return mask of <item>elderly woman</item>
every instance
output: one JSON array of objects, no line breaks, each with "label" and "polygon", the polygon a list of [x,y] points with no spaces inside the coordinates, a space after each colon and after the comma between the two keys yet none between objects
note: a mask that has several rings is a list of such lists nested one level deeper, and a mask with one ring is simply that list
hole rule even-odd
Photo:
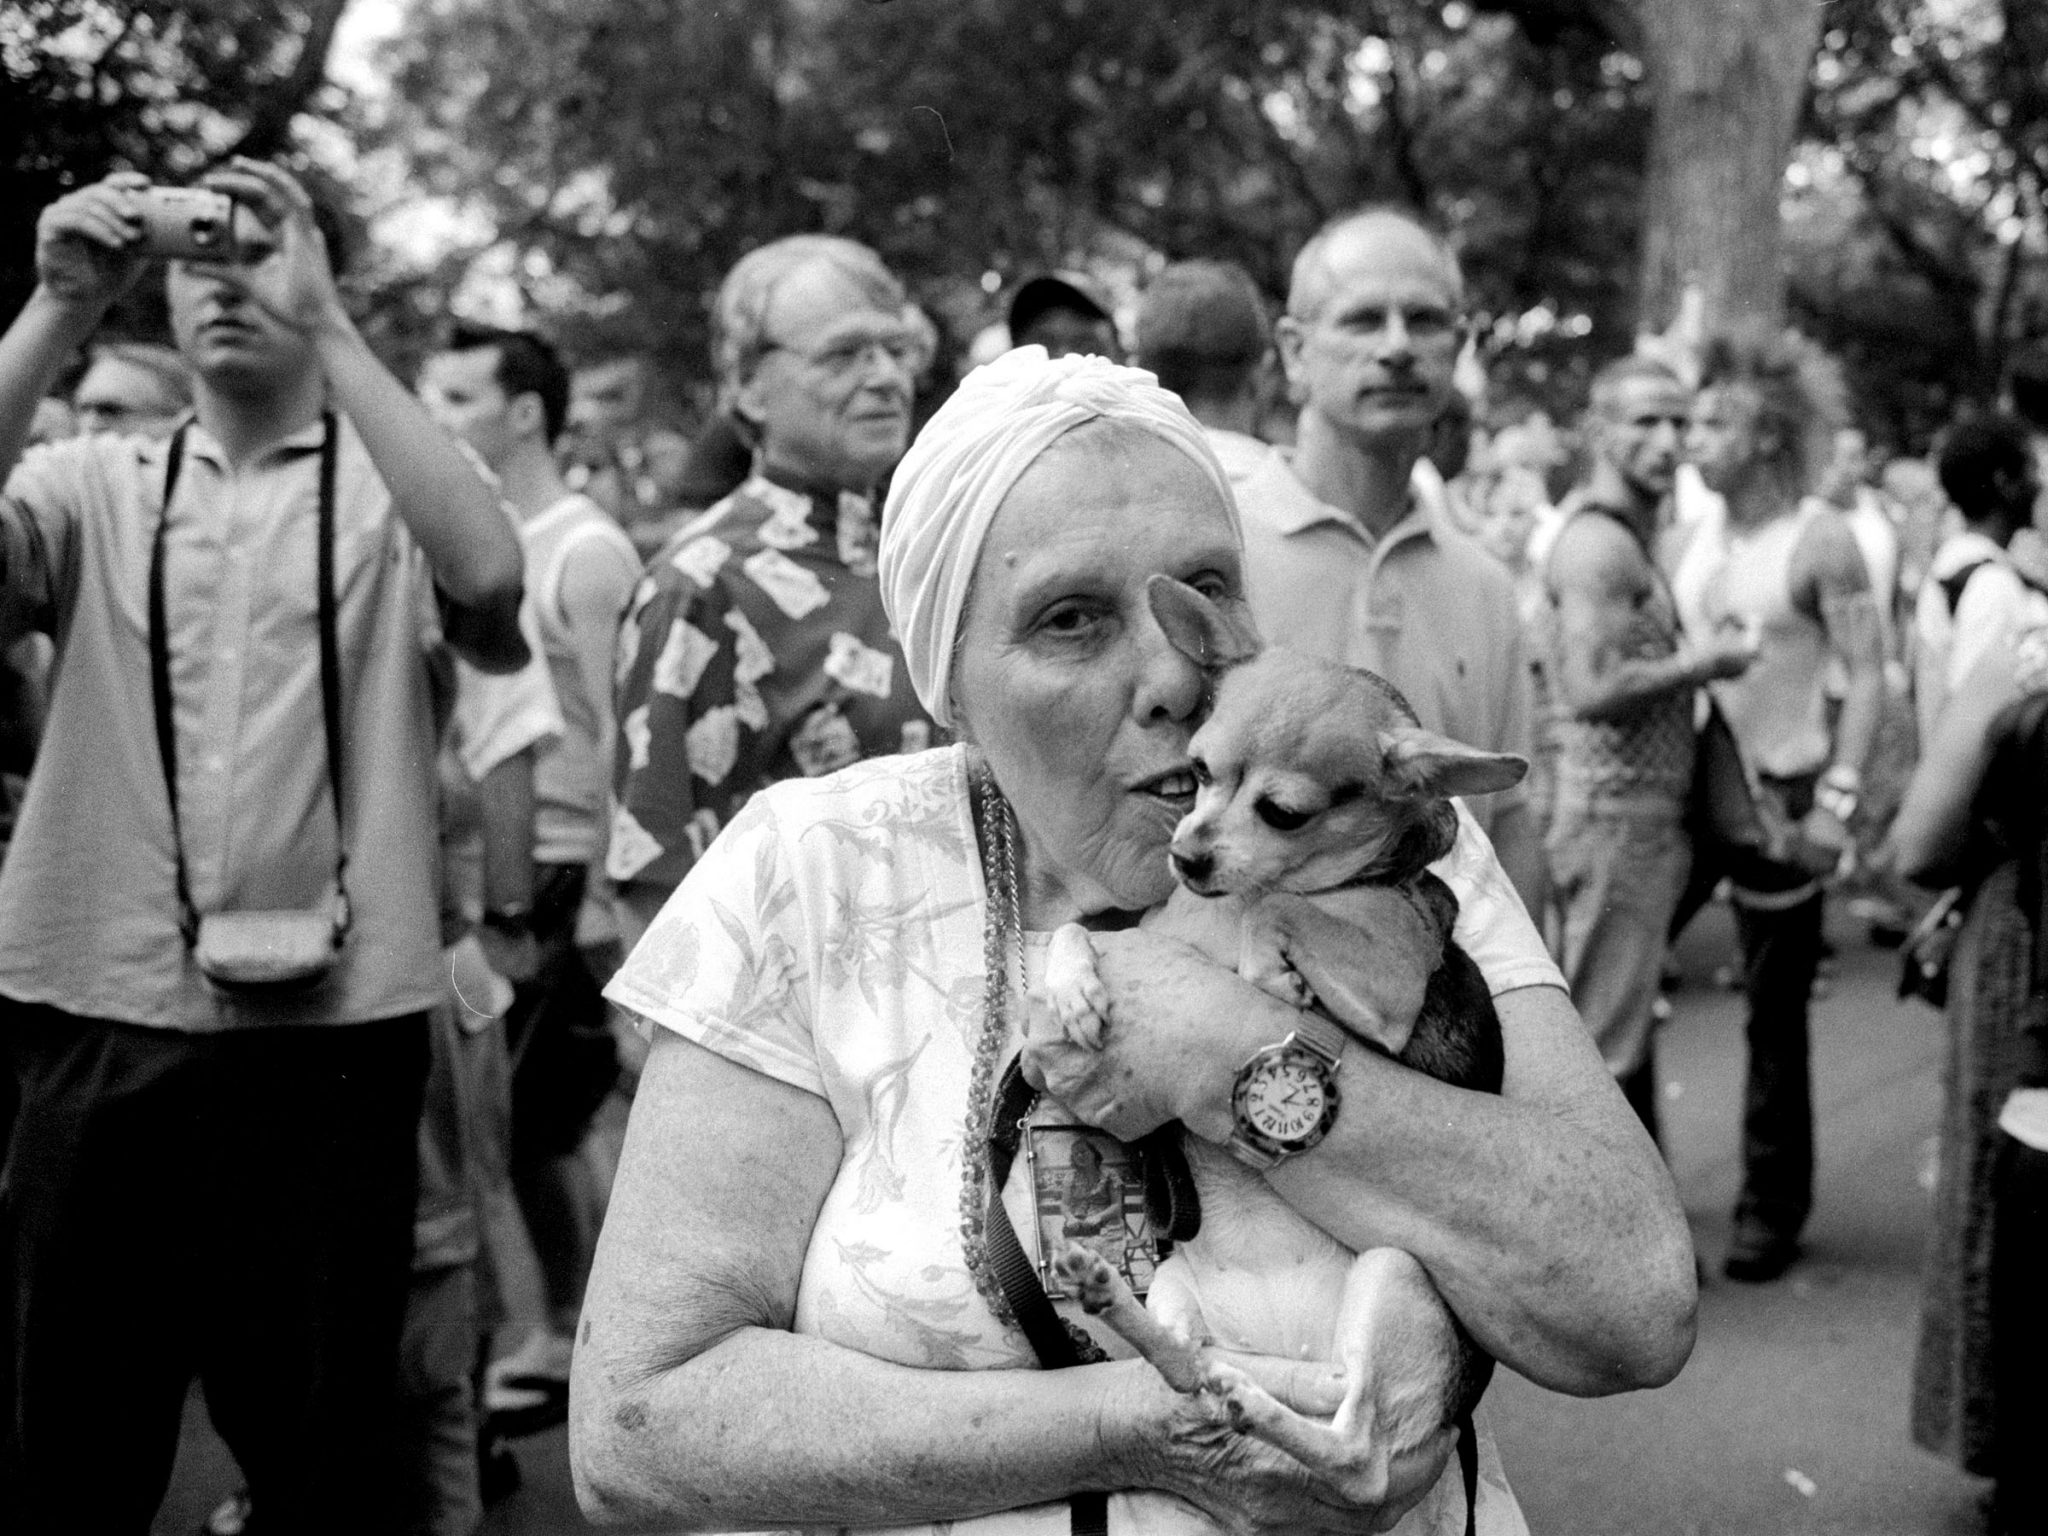
[{"label": "elderly woman", "polygon": [[914,379],[931,353],[931,330],[874,251],[849,240],[808,234],[770,242],[740,260],[721,286],[714,309],[714,349],[721,417],[752,452],[752,471],[739,488],[685,526],[655,555],[626,615],[619,641],[613,823],[606,861],[630,936],[637,936],[724,824],[754,791],[781,778],[828,773],[867,756],[918,750],[930,743],[930,726],[906,679],[876,584],[876,489],[908,444]]},{"label": "elderly woman", "polygon": [[[919,698],[963,743],[757,794],[656,921],[609,993],[655,1033],[597,1263],[575,1365],[572,1454],[581,1498],[592,1515],[718,1530],[782,1526],[913,1526],[1056,1536],[1090,1527],[1131,1532],[1138,1493],[1173,1493],[1233,1530],[1385,1528],[1446,1476],[1449,1439],[1366,1496],[1217,1424],[1140,1360],[1102,1358],[1091,1333],[1074,1368],[1040,1371],[991,1259],[999,1226],[1030,1235],[1060,1203],[1073,1159],[995,1156],[992,1097],[1024,1038],[1023,996],[1055,926],[1078,919],[1095,933],[1113,1013],[1101,1056],[1063,1057],[1051,1030],[1032,1052],[1069,1107],[1038,1103],[1033,1128],[1079,1117],[1131,1139],[1172,1119],[1218,1143],[1233,1134],[1232,1079],[1250,1056],[1291,1033],[1295,1011],[1127,921],[1169,893],[1166,844],[1193,797],[1188,748],[1205,681],[1151,618],[1145,583],[1162,571],[1227,604],[1242,604],[1241,542],[1230,491],[1193,418],[1145,373],[1024,348],[977,372],[932,420],[897,472],[884,525],[882,583]],[[1281,1198],[1355,1250],[1391,1245],[1415,1255],[1473,1339],[1521,1372],[1560,1391],[1603,1393],[1667,1381],[1690,1350],[1695,1294],[1687,1232],[1661,1163],[1593,1052],[1529,923],[1468,816],[1443,873],[1463,903],[1459,935],[1497,992],[1509,1059],[1503,1097],[1461,1093],[1352,1044],[1340,1058],[1344,1106],[1321,1145],[1267,1172]],[[1268,1361],[1249,1368],[1301,1411],[1332,1411],[1330,1369]],[[1488,1533],[1523,1529],[1489,1446],[1481,1445],[1476,1527]],[[1468,1528],[1461,1486],[1420,1506],[1431,1532]],[[1398,1420],[1409,1383],[1389,1366],[1375,1413]],[[1413,1305],[1422,1322],[1443,1317],[1425,1281]]]}]

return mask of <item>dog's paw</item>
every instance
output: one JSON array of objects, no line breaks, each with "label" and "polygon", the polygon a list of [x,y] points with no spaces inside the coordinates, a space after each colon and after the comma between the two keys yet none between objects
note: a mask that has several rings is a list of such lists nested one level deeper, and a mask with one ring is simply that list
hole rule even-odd
[{"label": "dog's paw", "polygon": [[1069,1043],[1091,1050],[1100,1050],[1109,1008],[1109,996],[1096,970],[1094,949],[1084,928],[1071,922],[1056,930],[1049,945],[1042,990]]},{"label": "dog's paw", "polygon": [[1116,1301],[1119,1291],[1119,1278],[1115,1271],[1099,1254],[1079,1243],[1068,1242],[1054,1258],[1053,1268],[1062,1285],[1077,1299],[1085,1311],[1093,1315],[1103,1313]]},{"label": "dog's paw", "polygon": [[1315,993],[1292,963],[1283,949],[1274,948],[1245,954],[1240,961],[1239,977],[1271,996],[1295,1008],[1307,1008],[1315,1002]]}]

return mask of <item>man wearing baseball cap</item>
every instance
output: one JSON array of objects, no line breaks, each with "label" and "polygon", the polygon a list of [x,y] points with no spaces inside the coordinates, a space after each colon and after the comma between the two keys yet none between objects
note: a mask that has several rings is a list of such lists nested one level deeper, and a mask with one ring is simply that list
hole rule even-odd
[{"label": "man wearing baseball cap", "polygon": [[1124,358],[1108,300],[1087,275],[1065,270],[1028,278],[1011,298],[1007,319],[1012,346],[1043,345],[1052,357],[1080,354],[1099,355],[1120,363]]}]

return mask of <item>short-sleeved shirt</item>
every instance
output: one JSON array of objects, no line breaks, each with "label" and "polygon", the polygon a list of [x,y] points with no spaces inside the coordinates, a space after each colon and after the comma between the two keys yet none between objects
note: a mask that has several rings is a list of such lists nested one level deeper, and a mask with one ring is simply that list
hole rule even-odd
[{"label": "short-sleeved shirt", "polygon": [[[333,974],[315,991],[295,999],[254,1002],[217,996],[198,972],[180,935],[170,809],[154,725],[147,623],[151,543],[161,513],[167,444],[100,435],[30,450],[8,480],[0,508],[0,638],[43,628],[58,645],[48,724],[0,883],[0,993],[88,1017],[195,1032],[265,1024],[366,1021],[424,1011],[443,993],[436,915],[435,732],[426,655],[440,643],[429,571],[354,429],[341,421],[337,465],[337,582],[352,932]],[[196,423],[189,430],[168,533],[166,594],[183,842],[192,893],[199,911],[309,909],[332,887],[336,833],[322,714],[317,614],[318,424],[278,442],[238,467]]]},{"label": "short-sleeved shirt", "polygon": [[879,527],[871,499],[851,492],[792,488],[757,475],[678,534],[650,563],[622,624],[617,661],[614,808],[606,871],[617,882],[672,889],[754,791],[785,778],[826,774],[866,757],[920,750],[933,742],[933,726],[919,705],[883,608],[875,563]]},{"label": "short-sleeved shirt", "polygon": [[[1231,480],[1244,525],[1248,590],[1254,620],[1266,641],[1378,673],[1400,690],[1425,727],[1480,749],[1531,755],[1533,734],[1529,673],[1513,578],[1500,562],[1451,525],[1434,471],[1416,474],[1407,512],[1377,539],[1350,515],[1319,500],[1295,475],[1287,456],[1277,450],[1251,458]],[[1475,800],[1472,811],[1489,831],[1525,792],[1519,787]]]},{"label": "short-sleeved shirt", "polygon": [[[956,746],[902,759],[864,763],[822,780],[785,782],[755,796],[664,907],[605,994],[627,1011],[829,1104],[844,1135],[844,1157],[812,1231],[797,1296],[793,1329],[908,1367],[956,1370],[1029,1368],[1035,1358],[1021,1331],[996,1319],[974,1284],[960,1238],[961,1128],[985,1014],[983,948],[986,899],[971,817],[965,752]],[[1469,814],[1450,857],[1435,867],[1461,901],[1457,933],[1496,993],[1526,985],[1562,985],[1562,977]],[[954,1536],[1067,1536],[1067,1511],[1061,1504],[953,1524]],[[1523,1529],[1489,1441],[1483,1446],[1480,1530],[1491,1535]],[[1141,1494],[1111,1498],[1110,1536],[1142,1530]],[[1432,1523],[1426,1514],[1400,1532],[1463,1531],[1462,1520]],[[1027,955],[1042,958],[1044,935],[1027,936]],[[1029,1197],[1012,1187],[1011,1210]]]},{"label": "short-sleeved shirt", "polygon": [[1929,739],[1948,697],[1958,689],[1984,655],[2012,644],[2023,627],[2048,620],[2048,599],[2025,583],[2005,548],[1980,532],[1968,528],[1945,540],[1934,555],[1918,595],[1914,617],[1916,641],[1916,704],[1923,740]]}]

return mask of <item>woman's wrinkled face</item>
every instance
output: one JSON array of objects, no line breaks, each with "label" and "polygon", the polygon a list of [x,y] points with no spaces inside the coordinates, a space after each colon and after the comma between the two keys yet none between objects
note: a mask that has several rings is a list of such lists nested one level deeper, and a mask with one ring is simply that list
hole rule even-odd
[{"label": "woman's wrinkled face", "polygon": [[953,675],[953,699],[960,732],[981,749],[1016,813],[1026,849],[1027,919],[1036,927],[1108,908],[1138,909],[1161,902],[1174,885],[1165,852],[1174,828],[1193,803],[1195,786],[1187,748],[1206,687],[1202,671],[1170,645],[1150,611],[1145,584],[1154,573],[1171,574],[1221,603],[1243,605],[1242,552],[1221,493],[1198,465],[1167,442],[1129,429],[1091,423],[1060,440],[1022,475],[998,509],[977,563]]}]

